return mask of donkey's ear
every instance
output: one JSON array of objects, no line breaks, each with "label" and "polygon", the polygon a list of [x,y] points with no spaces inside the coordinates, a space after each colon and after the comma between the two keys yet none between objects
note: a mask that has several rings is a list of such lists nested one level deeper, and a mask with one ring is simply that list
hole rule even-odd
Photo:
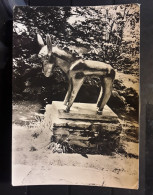
[{"label": "donkey's ear", "polygon": [[46,36],[46,42],[48,50],[48,54],[49,52],[51,55],[52,49],[52,44],[51,37],[48,33]]},{"label": "donkey's ear", "polygon": [[37,39],[38,43],[42,48],[44,46],[44,42],[40,34],[37,34]]}]

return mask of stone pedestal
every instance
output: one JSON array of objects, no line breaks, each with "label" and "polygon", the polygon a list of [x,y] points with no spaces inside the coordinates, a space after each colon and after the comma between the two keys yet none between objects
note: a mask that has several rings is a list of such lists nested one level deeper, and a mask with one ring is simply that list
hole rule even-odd
[{"label": "stone pedestal", "polygon": [[51,127],[53,134],[52,141],[56,143],[65,144],[73,150],[71,152],[83,153],[100,154],[113,152],[117,147],[119,143],[119,135],[121,131],[121,125],[116,114],[106,105],[103,111],[103,115],[97,115],[96,110],[96,104],[80,103],[74,103],[69,113],[64,112],[65,107],[62,102],[53,101],[51,105],[46,105],[46,111],[45,116],[50,120],[52,125]]}]

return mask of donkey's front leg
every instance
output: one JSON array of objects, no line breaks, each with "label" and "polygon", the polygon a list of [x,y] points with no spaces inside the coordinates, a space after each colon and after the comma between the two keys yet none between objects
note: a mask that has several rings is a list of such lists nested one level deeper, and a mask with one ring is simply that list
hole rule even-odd
[{"label": "donkey's front leg", "polygon": [[71,94],[72,88],[72,79],[69,79],[69,84],[67,93],[64,100],[64,105],[67,105],[68,102]]},{"label": "donkey's front leg", "polygon": [[99,99],[98,99],[99,101],[97,106],[98,106],[97,114],[101,115],[104,107],[107,103],[111,95],[112,91],[113,79],[110,77],[105,77],[104,79],[103,77],[102,85],[103,89],[103,93],[101,94],[100,95]]},{"label": "donkey's front leg", "polygon": [[68,101],[68,102],[65,112],[69,112],[72,105],[78,93],[78,92],[82,85],[84,81],[84,78],[79,79],[73,78],[72,81],[72,88],[69,100]]},{"label": "donkey's front leg", "polygon": [[103,88],[102,85],[100,91],[99,96],[97,102],[97,108],[99,108],[101,104],[103,91]]}]

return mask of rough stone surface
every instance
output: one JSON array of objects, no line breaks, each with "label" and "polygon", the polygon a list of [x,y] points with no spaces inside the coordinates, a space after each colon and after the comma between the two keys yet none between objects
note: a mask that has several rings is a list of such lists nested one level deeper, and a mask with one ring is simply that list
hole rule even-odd
[{"label": "rough stone surface", "polygon": [[47,118],[51,121],[52,125],[52,130],[53,134],[52,138],[52,142],[59,143],[67,148],[71,147],[74,153],[79,153],[79,152],[96,154],[99,153],[109,153],[109,151],[118,147],[119,141],[119,136],[122,128],[117,116],[108,106],[104,109],[102,117],[96,114],[96,105],[94,104],[79,103],[75,103],[70,113],[64,113],[64,107],[63,102],[53,102],[52,105],[47,105],[46,108],[45,118]]}]

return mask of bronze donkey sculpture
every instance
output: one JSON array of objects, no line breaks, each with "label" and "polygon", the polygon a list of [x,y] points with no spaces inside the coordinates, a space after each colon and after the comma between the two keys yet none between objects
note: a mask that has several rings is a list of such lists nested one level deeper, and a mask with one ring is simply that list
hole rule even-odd
[{"label": "bronze donkey sculpture", "polygon": [[37,38],[38,42],[41,47],[40,51],[38,55],[42,62],[43,72],[46,77],[48,77],[52,74],[52,70],[54,65],[58,66],[65,72],[68,77],[69,83],[68,90],[64,100],[64,105],[66,105],[65,112],[69,112],[72,105],[87,75],[88,76],[99,76],[101,80],[101,88],[97,103],[97,114],[102,114],[103,109],[110,97],[112,92],[112,87],[115,76],[115,72],[111,65],[99,61],[87,60],[79,59],[73,56],[72,54],[57,47],[53,47],[52,44],[51,36],[49,35],[46,36],[46,46],[40,34],[37,34]]}]

